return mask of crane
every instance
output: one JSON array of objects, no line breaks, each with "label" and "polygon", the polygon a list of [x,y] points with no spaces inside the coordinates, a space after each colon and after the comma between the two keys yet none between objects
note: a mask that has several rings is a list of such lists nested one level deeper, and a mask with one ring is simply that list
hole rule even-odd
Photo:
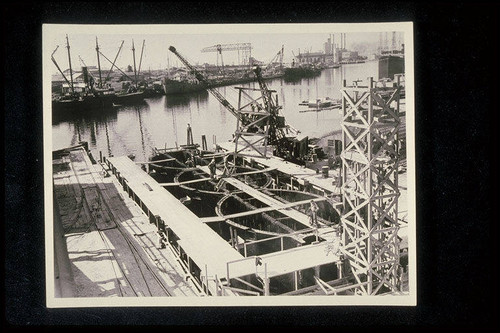
[{"label": "crane", "polygon": [[217,52],[217,61],[220,54],[222,68],[222,72],[224,75],[224,64],[222,55],[222,51],[238,51],[238,61],[239,59],[239,51],[243,51],[244,58],[242,63],[248,63],[248,65],[251,65],[250,61],[251,55],[251,50],[252,48],[251,43],[237,43],[233,44],[219,44],[204,48],[200,51],[203,53],[208,52]]},{"label": "crane", "polygon": [[280,64],[280,69],[282,69],[283,65],[284,46],[282,45],[281,49],[278,52],[268,64],[266,67],[266,69],[268,69],[276,63],[276,62]]},{"label": "crane", "polygon": [[175,47],[171,46],[170,45],[169,50],[176,55],[179,59],[191,72],[200,83],[204,83],[208,88],[207,88],[212,94],[222,105],[228,109],[228,111],[241,121],[243,123],[247,123],[249,120],[244,117],[244,115],[239,114],[235,108],[214,88],[210,88],[210,84],[208,80],[193,66],[180,54],[177,51]]},{"label": "crane", "polygon": [[[177,56],[180,60],[192,73],[199,82],[205,84],[209,92],[232,114],[237,118],[239,127],[236,132],[236,144],[239,137],[255,136],[258,140],[251,142],[243,137],[243,140],[249,145],[245,146],[257,150],[254,144],[264,139],[264,144],[276,145],[278,155],[283,157],[286,156],[288,149],[294,138],[299,132],[288,125],[285,125],[285,118],[278,113],[281,108],[278,104],[278,98],[273,98],[273,93],[277,92],[269,89],[262,76],[260,67],[256,65],[254,72],[260,89],[246,88],[238,88],[240,91],[240,103],[237,109],[223,96],[214,88],[210,84],[207,79],[178,52],[175,47],[171,46],[168,49]],[[258,98],[251,98],[245,90],[260,91],[262,95]],[[241,97],[243,94],[253,100],[249,103],[241,105]],[[263,108],[256,103],[262,99]],[[247,107],[251,107],[250,111]]]}]

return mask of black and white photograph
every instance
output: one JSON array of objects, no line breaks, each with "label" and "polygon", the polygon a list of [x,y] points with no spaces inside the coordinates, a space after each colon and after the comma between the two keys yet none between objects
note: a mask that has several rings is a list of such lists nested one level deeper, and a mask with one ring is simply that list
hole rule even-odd
[{"label": "black and white photograph", "polygon": [[262,305],[416,305],[416,275],[413,30],[412,22],[387,23],[124,25],[43,24],[44,183],[45,189],[46,287],[47,306],[56,308],[105,306]]}]

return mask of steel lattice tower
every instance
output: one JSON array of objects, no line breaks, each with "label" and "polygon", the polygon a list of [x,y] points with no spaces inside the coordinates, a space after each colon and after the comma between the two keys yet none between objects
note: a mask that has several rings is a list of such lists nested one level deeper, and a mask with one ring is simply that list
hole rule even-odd
[{"label": "steel lattice tower", "polygon": [[368,78],[368,86],[347,86],[344,80],[342,91],[342,129],[343,151],[341,155],[342,163],[342,176],[343,210],[341,218],[344,245],[343,252],[346,262],[357,281],[353,286],[358,294],[374,295],[397,290],[397,270],[399,263],[399,243],[397,235],[399,228],[397,216],[399,191],[398,186],[398,132],[401,125],[399,111],[399,99],[401,87],[398,80],[396,87],[377,87],[372,78]]}]

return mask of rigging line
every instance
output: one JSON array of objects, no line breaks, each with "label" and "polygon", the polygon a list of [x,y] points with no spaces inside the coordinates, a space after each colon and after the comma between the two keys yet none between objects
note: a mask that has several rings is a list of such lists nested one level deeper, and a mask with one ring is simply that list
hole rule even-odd
[{"label": "rigging line", "polygon": [[[143,278],[145,284],[151,296],[153,296],[149,286],[141,268],[140,267],[140,262],[142,262],[146,268],[152,275],[155,279],[159,285],[165,292],[167,295],[172,296],[161,280],[146,261],[142,257],[139,253],[137,248],[128,235],[123,231],[120,223],[122,221],[116,218],[108,204],[104,199],[102,201],[108,214],[113,220],[123,238],[127,243],[135,260],[138,265],[139,270]],[[99,188],[99,194],[102,200],[103,195]],[[137,227],[136,223],[132,221],[133,225]]]},{"label": "rigging line", "polygon": [[[122,274],[123,278],[128,282],[129,286],[135,295],[135,296],[139,296],[137,292],[128,278],[122,267],[120,265],[118,261],[117,257],[114,252],[109,245],[108,240],[107,242],[103,234],[101,230],[97,229],[97,230],[107,249],[110,252]],[[116,273],[113,263],[111,263],[114,271],[115,271],[115,276],[117,277],[118,283],[120,290],[122,290],[121,285]],[[123,298],[123,294],[122,292],[122,296]]]},{"label": "rigging line", "polygon": [[[117,257],[111,249],[108,243],[103,237],[103,233],[97,226],[96,221],[90,226],[95,226],[98,233],[103,241],[104,245],[111,254],[119,268],[125,280],[129,283],[130,287],[136,296],[138,296],[138,294],[130,281],[127,277],[124,271],[118,262]],[[118,284],[121,296],[123,297],[123,291],[114,266],[112,261],[111,263],[112,267]],[[102,202],[102,196],[100,190],[98,186],[94,185],[94,189],[97,195]],[[87,198],[84,195],[84,203],[87,208],[89,212],[91,212]],[[93,180],[96,185],[96,180],[92,172],[90,172],[90,176]],[[81,187],[81,183],[80,178],[77,173],[75,174]],[[91,170],[87,163],[85,159],[84,159],[86,166],[86,170]],[[108,214],[109,216],[109,211]],[[116,221],[115,222],[116,225]]]},{"label": "rigging line", "polygon": [[[95,222],[90,224],[91,226],[95,226],[97,230],[99,235],[103,241],[104,246],[105,246],[108,253],[108,256],[111,251],[111,256],[115,258],[115,262],[116,261],[116,257],[113,253],[111,249],[109,247],[101,234],[101,232],[97,227],[96,223]],[[123,297],[124,296],[118,276],[112,261],[110,259],[110,263],[112,267],[118,286],[120,295]],[[82,197],[82,202],[87,208],[89,212],[91,211],[89,205],[89,204],[85,196]],[[83,189],[82,185],[81,184],[80,178],[76,172],[75,173],[79,186]],[[126,279],[125,275],[122,270],[122,272],[124,275],[125,279]],[[135,294],[135,292],[132,287],[131,287],[134,292]],[[87,164],[86,162],[85,160],[85,164]],[[88,169],[88,164],[87,167]]]}]

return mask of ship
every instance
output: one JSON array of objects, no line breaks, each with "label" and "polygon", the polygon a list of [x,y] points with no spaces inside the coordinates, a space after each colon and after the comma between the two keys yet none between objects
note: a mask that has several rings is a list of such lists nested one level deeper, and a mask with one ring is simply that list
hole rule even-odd
[{"label": "ship", "polygon": [[76,112],[81,111],[86,111],[96,109],[101,109],[113,107],[116,97],[115,91],[108,91],[96,90],[92,93],[86,94],[71,94],[58,96],[52,99],[52,112],[56,113],[74,111]]},{"label": "ship", "polygon": [[132,86],[125,92],[116,94],[113,103],[115,105],[122,105],[135,104],[143,102],[146,95],[145,91],[143,90],[139,90],[133,86]]},{"label": "ship", "polygon": [[180,81],[165,78],[163,81],[163,87],[165,95],[180,94],[196,92],[201,91],[206,89],[208,85],[204,83],[198,82],[194,82],[186,80]]},{"label": "ship", "polygon": [[318,112],[326,110],[331,110],[336,109],[341,110],[342,104],[341,99],[332,99],[328,97],[323,98],[318,98],[315,100],[305,100],[299,103],[299,106],[306,106],[306,108],[300,109],[298,113],[311,112]]},{"label": "ship", "polygon": [[[95,80],[90,74],[86,66],[82,67],[81,74],[74,75],[71,60],[69,39],[66,34],[66,46],[68,51],[69,73],[69,80],[61,69],[59,65],[55,60],[54,55],[58,48],[58,45],[51,55],[51,59],[62,76],[66,84],[66,92],[64,89],[64,85],[60,88],[64,91],[59,95],[55,95],[52,99],[52,112],[55,113],[73,111],[85,111],[95,109],[112,107],[116,97],[115,91],[110,88],[102,87],[95,84]],[[80,82],[75,82],[78,77]]]},{"label": "ship", "polygon": [[330,97],[326,97],[324,98],[320,98],[313,100],[305,100],[298,104],[301,106],[307,106],[310,108],[329,108],[340,107],[341,105],[341,101],[336,99],[331,99]]},{"label": "ship", "polygon": [[284,80],[287,81],[294,81],[299,80],[303,78],[311,78],[319,76],[321,73],[321,68],[319,68],[311,66],[306,66],[308,67],[293,67],[285,68],[284,71]]}]

